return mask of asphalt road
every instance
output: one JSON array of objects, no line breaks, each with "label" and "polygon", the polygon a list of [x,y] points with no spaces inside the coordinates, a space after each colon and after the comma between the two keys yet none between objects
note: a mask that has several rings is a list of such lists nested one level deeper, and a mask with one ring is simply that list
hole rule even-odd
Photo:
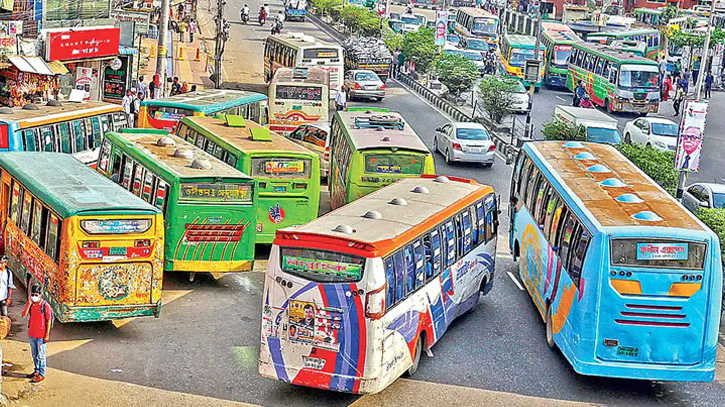
[{"label": "asphalt road", "polygon": [[[182,392],[269,406],[347,406],[358,397],[292,386],[260,378],[257,373],[263,273],[248,273],[227,276],[219,280],[203,275],[190,284],[183,275],[166,275],[164,283],[165,304],[160,319],[135,319],[120,327],[110,323],[55,325],[53,340],[66,342],[68,350],[49,357],[49,366],[80,374]],[[666,383],[595,378],[576,375],[562,356],[546,347],[543,325],[526,293],[520,290],[507,273],[517,274],[515,265],[504,255],[498,257],[495,287],[475,313],[460,318],[433,349],[434,358],[424,357],[419,370],[413,379],[563,400],[572,400],[624,406],[725,406],[725,389],[721,383],[704,384]],[[446,118],[426,103],[393,82],[389,88],[389,96],[379,104],[401,113],[431,148],[434,128],[446,122]],[[473,178],[494,186],[505,203],[511,169],[498,159],[492,169],[469,165],[447,166],[441,156],[436,154],[437,173]],[[238,54],[262,55],[260,50],[239,50],[240,43],[262,47],[259,38],[267,34],[258,28],[232,24],[232,42],[227,46]],[[310,23],[289,22],[286,28],[325,37],[321,31]],[[227,18],[235,22],[241,0],[229,0]],[[547,107],[560,94],[544,91],[536,97]],[[504,209],[499,244],[506,239],[508,220]],[[546,111],[535,112],[535,120],[545,120]],[[274,14],[280,3],[271,3]],[[258,3],[250,2],[253,11]]]}]

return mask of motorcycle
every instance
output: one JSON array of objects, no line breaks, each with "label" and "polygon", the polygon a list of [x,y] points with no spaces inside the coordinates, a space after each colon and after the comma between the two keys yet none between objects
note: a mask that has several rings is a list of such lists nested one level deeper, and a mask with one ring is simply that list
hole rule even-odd
[{"label": "motorcycle", "polygon": [[240,12],[240,17],[243,24],[247,24],[249,20],[249,13],[247,12]]},{"label": "motorcycle", "polygon": [[579,107],[584,108],[594,108],[594,105],[589,95],[587,94],[586,93],[579,103]]},{"label": "motorcycle", "polygon": [[271,31],[271,35],[280,34],[283,27],[283,26],[282,22],[278,21],[274,21],[272,24]]},{"label": "motorcycle", "polygon": [[267,20],[267,16],[265,12],[260,11],[258,18],[260,25],[260,26],[264,26]]}]

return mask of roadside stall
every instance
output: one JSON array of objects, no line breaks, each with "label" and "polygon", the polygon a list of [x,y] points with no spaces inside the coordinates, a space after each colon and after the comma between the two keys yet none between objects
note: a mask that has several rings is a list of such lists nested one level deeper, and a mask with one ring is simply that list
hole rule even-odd
[{"label": "roadside stall", "polygon": [[58,89],[58,79],[56,75],[68,73],[62,64],[53,64],[49,66],[42,58],[36,57],[7,56],[8,62],[1,65],[0,74],[0,105],[20,108],[26,104],[43,102],[54,97]]}]

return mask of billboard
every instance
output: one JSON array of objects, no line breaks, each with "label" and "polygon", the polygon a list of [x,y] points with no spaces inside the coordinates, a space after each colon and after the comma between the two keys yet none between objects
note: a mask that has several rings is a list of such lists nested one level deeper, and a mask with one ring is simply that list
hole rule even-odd
[{"label": "billboard", "polygon": [[96,28],[94,29],[76,29],[72,31],[50,32],[48,34],[46,48],[46,61],[67,60],[73,60],[118,55],[120,42],[120,28]]},{"label": "billboard", "polygon": [[693,172],[698,172],[700,162],[708,109],[708,103],[689,100],[685,103],[678,139],[675,163],[675,168],[680,171]]},{"label": "billboard", "polygon": [[438,10],[436,13],[435,39],[435,44],[440,46],[445,45],[447,30],[447,22],[448,12],[445,10]]}]

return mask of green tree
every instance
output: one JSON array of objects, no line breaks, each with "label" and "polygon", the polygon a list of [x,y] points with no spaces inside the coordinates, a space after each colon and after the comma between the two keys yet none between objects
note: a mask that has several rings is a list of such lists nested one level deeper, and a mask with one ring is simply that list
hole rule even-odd
[{"label": "green tree", "polygon": [[623,143],[615,147],[635,165],[656,182],[664,189],[671,194],[675,195],[679,179],[678,172],[674,169],[675,152],[671,151],[662,151],[649,147],[642,146]]},{"label": "green tree", "polygon": [[386,26],[382,33],[382,38],[387,48],[393,52],[398,49],[402,49],[403,36],[396,33]]},{"label": "green tree", "polygon": [[714,232],[718,235],[721,247],[721,252],[725,254],[725,209],[700,208],[695,215]]},{"label": "green tree", "polygon": [[475,64],[467,58],[462,55],[449,54],[443,53],[436,58],[433,64],[433,69],[439,79],[448,89],[451,94],[457,97],[465,90],[470,89],[480,76],[479,72]]},{"label": "green tree", "polygon": [[412,31],[405,33],[401,48],[407,60],[413,62],[416,66],[415,70],[421,73],[427,73],[428,69],[435,58],[437,54],[437,49],[434,40],[434,29],[427,27],[422,27],[417,31]]},{"label": "green tree", "polygon": [[312,0],[312,5],[324,14],[331,14],[333,10],[342,7],[343,3],[343,0]]},{"label": "green tree", "polygon": [[580,126],[578,127],[573,124],[554,119],[545,124],[542,131],[546,140],[558,140],[567,141],[571,140],[580,141],[585,141],[586,137],[584,128]]},{"label": "green tree", "polygon": [[485,111],[489,119],[495,123],[500,124],[504,118],[510,115],[513,111],[513,98],[511,90],[515,85],[515,79],[505,78],[488,77],[483,79],[479,85],[478,94],[479,102]]}]

